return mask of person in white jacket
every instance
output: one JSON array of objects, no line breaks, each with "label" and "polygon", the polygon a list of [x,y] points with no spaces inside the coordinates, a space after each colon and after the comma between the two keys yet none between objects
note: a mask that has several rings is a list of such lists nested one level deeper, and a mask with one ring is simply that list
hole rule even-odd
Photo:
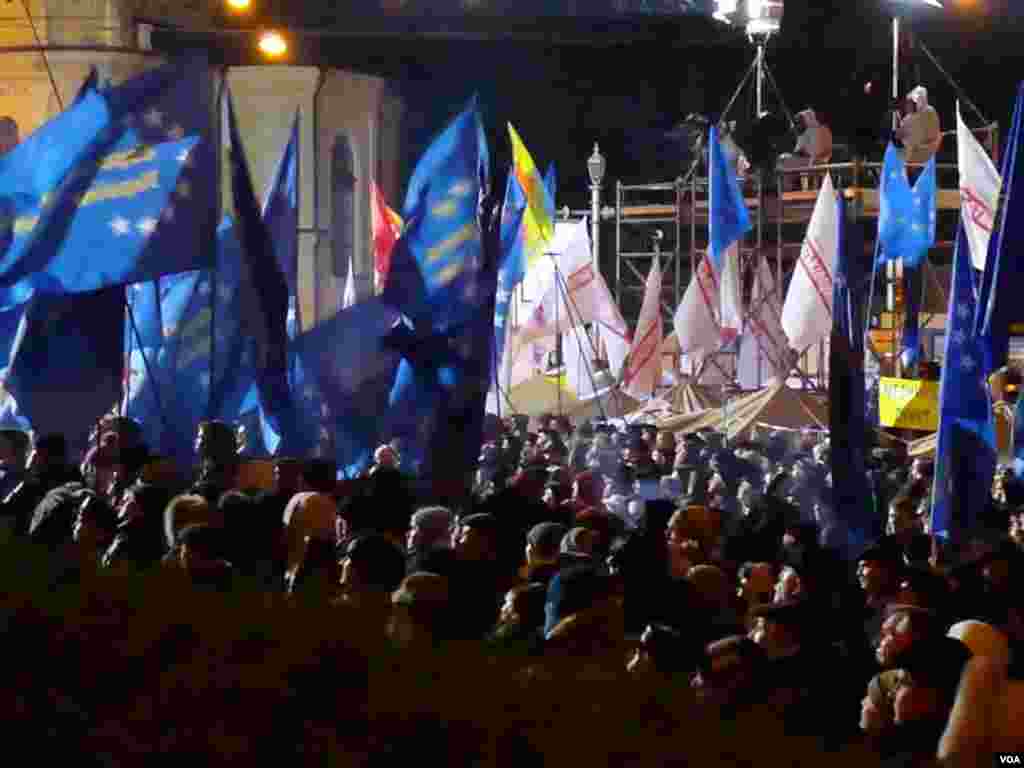
[{"label": "person in white jacket", "polygon": [[927,163],[937,152],[941,144],[941,125],[938,113],[929,103],[927,88],[918,85],[908,95],[906,101],[906,114],[902,117],[894,137],[902,143],[905,163]]},{"label": "person in white jacket", "polygon": [[[814,109],[807,108],[796,116],[801,128],[793,153],[781,155],[779,159],[779,167],[786,172],[828,162],[831,158],[833,139],[831,129],[821,121]],[[794,174],[788,174],[785,180],[786,189],[799,186],[800,182]]]}]

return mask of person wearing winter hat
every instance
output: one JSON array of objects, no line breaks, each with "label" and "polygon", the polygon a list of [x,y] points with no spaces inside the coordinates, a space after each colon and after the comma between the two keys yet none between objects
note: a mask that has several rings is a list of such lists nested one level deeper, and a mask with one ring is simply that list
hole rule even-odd
[{"label": "person wearing winter hat", "polygon": [[906,113],[901,120],[894,137],[902,146],[905,163],[927,163],[938,151],[941,144],[941,125],[938,113],[929,103],[927,89],[919,84],[906,97],[905,109]]}]

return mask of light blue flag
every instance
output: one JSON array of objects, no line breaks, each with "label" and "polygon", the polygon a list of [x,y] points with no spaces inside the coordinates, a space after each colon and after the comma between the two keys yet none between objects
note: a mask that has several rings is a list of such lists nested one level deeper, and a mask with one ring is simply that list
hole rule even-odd
[{"label": "light blue flag", "polygon": [[919,317],[923,286],[920,269],[935,241],[936,209],[936,189],[935,158],[930,160],[911,188],[903,158],[893,144],[889,144],[883,162],[878,231],[879,263],[902,259],[905,304],[901,359],[904,366],[910,370],[916,365],[920,354]]},{"label": "light blue flag", "polygon": [[926,166],[911,188],[902,156],[892,143],[887,149],[883,163],[878,231],[881,261],[902,259],[905,267],[919,267],[924,261],[935,240],[936,208],[936,182],[934,157]]},{"label": "light blue flag", "polygon": [[523,221],[528,205],[526,196],[511,167],[507,179],[505,196],[501,212],[499,242],[500,246],[495,315],[495,332],[494,369],[495,375],[501,363],[506,333],[506,324],[515,288],[521,283],[525,276],[526,268],[526,245]]},{"label": "light blue flag", "polygon": [[742,238],[752,227],[748,211],[736,177],[732,171],[720,144],[717,129],[713,127],[710,131],[709,173],[710,181],[710,237],[709,252],[716,275],[721,275],[725,252],[734,243]]},{"label": "light blue flag", "polygon": [[966,234],[961,223],[958,234],[947,318],[947,330],[940,388],[940,419],[933,491],[932,534],[947,540],[956,540],[972,528],[987,503],[996,462],[995,438],[990,399],[982,362],[982,348],[972,326],[976,310],[974,280]]}]

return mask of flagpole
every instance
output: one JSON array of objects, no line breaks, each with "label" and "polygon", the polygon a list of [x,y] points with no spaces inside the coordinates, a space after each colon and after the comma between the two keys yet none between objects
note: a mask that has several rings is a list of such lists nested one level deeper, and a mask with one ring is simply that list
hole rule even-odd
[{"label": "flagpole", "polygon": [[130,304],[126,302],[125,304],[132,330],[138,342],[146,373],[153,386],[154,396],[157,402],[157,408],[162,422],[165,429],[170,430],[170,426],[167,422],[166,414],[162,406],[162,400],[159,389],[159,382],[154,374],[149,361],[146,355],[143,343],[136,322],[133,310]]},{"label": "flagpole", "polygon": [[[577,320],[582,321],[582,313],[569,293],[563,275],[556,262],[554,266],[554,272],[556,288],[565,300],[570,322],[572,322],[572,310],[575,309]],[[597,391],[593,373],[590,364],[585,355],[581,355],[588,374],[588,378],[594,391]],[[596,397],[596,401],[603,420],[607,420],[607,415],[600,397]],[[583,322],[579,322],[571,329],[576,337],[577,342],[582,348],[578,328]],[[556,297],[556,331],[559,327],[558,318],[558,301]],[[618,394],[618,385],[616,384],[613,392]],[[559,385],[559,403],[561,403],[561,389]],[[561,342],[561,332],[556,336]],[[589,343],[593,346],[592,340],[587,336]],[[553,260],[555,255],[549,254]],[[620,371],[620,381],[622,375]]]},{"label": "flagpole", "polygon": [[[897,13],[893,18],[892,24],[893,42],[893,59],[892,82],[892,97],[894,102],[899,99],[899,54],[900,32],[900,19]],[[895,131],[899,126],[899,113],[894,110],[893,117],[893,130]]]}]

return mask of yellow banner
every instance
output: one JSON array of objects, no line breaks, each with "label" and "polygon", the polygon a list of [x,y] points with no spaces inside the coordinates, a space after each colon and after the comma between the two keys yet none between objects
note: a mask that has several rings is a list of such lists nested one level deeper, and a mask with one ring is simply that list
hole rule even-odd
[{"label": "yellow banner", "polygon": [[925,381],[881,377],[879,389],[879,410],[880,422],[882,426],[922,431],[937,431],[939,424],[939,382]]}]

